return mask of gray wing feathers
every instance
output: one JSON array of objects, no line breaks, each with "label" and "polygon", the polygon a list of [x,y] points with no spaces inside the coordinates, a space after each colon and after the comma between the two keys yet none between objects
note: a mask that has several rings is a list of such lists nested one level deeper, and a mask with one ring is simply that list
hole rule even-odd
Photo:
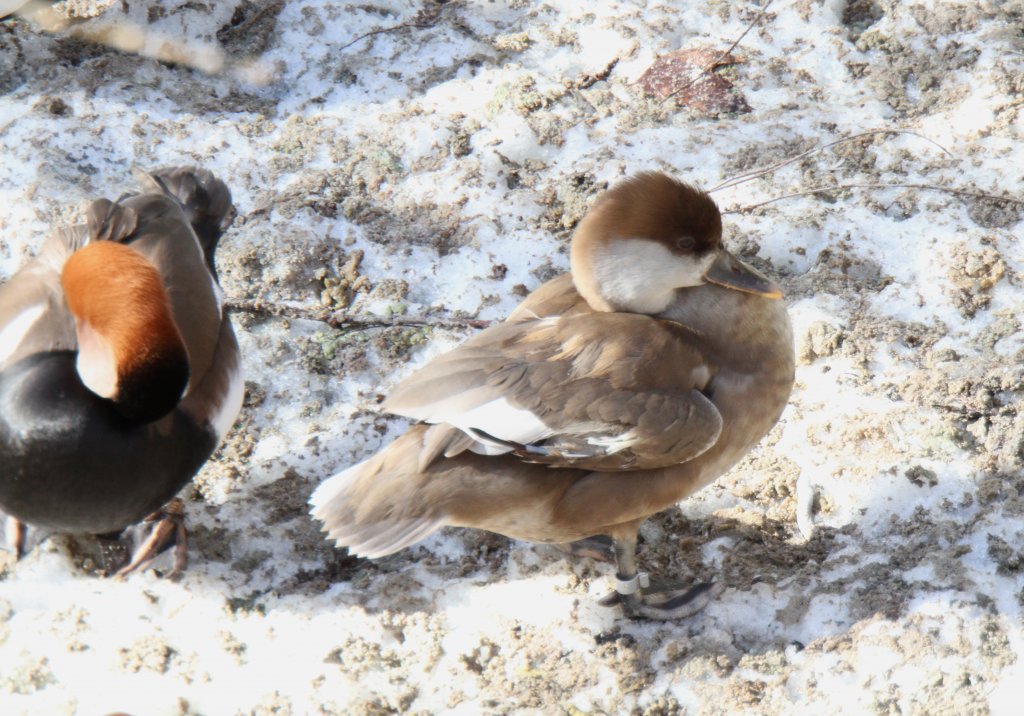
[{"label": "gray wing feathers", "polygon": [[158,169],[150,173],[136,170],[136,176],[143,185],[174,198],[180,205],[198,238],[209,265],[213,268],[213,252],[222,234],[229,228],[237,213],[228,187],[208,170],[185,166]]},{"label": "gray wing feathers", "polygon": [[91,203],[86,213],[88,231],[91,241],[98,241],[105,240],[119,242],[123,242],[129,239],[135,232],[138,227],[139,217],[134,209],[105,199],[98,199]]},{"label": "gray wing feathers", "polygon": [[[687,342],[684,334],[647,317],[618,314],[593,314],[559,319],[527,320],[491,327],[450,353],[440,356],[398,386],[384,404],[385,410],[419,420],[456,426],[473,440],[467,448],[485,454],[514,453],[527,462],[597,470],[635,470],[671,466],[696,457],[715,443],[723,426],[717,407],[699,391],[710,375],[702,355]],[[638,330],[637,340],[621,342],[607,340],[630,327]],[[441,453],[428,450],[423,458],[433,460]]]}]

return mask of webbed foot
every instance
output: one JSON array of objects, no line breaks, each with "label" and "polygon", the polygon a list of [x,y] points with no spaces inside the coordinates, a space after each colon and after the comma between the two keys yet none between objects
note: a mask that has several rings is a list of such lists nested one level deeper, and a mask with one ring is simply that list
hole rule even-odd
[{"label": "webbed foot", "polygon": [[651,579],[646,573],[638,572],[635,561],[636,536],[616,537],[613,542],[617,572],[615,578],[615,590],[598,602],[604,606],[622,605],[625,616],[636,619],[642,618],[663,620],[684,618],[693,615],[707,606],[713,598],[721,592],[721,587],[713,582],[686,582],[668,579]]},{"label": "webbed foot", "polygon": [[145,570],[157,556],[169,549],[173,549],[173,568],[164,576],[172,577],[186,569],[188,558],[188,546],[187,533],[184,522],[184,503],[176,497],[161,509],[146,517],[141,526],[141,534],[145,536],[135,549],[128,563],[116,570],[116,576],[122,577]]},{"label": "webbed foot", "polygon": [[666,579],[651,579],[644,573],[639,573],[631,580],[617,580],[616,589],[601,599],[598,603],[604,606],[614,606],[621,603],[625,616],[636,619],[642,618],[662,620],[678,619],[692,616],[706,607],[722,590],[721,585],[715,582],[688,582]]}]

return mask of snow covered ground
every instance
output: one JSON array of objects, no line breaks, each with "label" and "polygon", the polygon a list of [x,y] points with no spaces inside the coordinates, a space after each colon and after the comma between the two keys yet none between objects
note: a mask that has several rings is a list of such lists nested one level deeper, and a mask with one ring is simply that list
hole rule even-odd
[{"label": "snow covered ground", "polygon": [[[89,540],[51,539],[19,563],[0,562],[0,714],[630,713],[645,714],[1017,714],[1024,694],[1021,525],[1024,518],[1024,251],[1018,238],[1022,204],[980,195],[1024,196],[1021,108],[1024,104],[1024,1],[774,0],[766,10],[747,2],[402,2],[70,1],[59,6],[90,32],[127,21],[148,31],[142,52],[166,57],[180,45],[217,75],[36,31],[24,22],[0,22],[0,276],[8,276],[38,247],[53,221],[73,217],[87,200],[133,189],[130,168],[195,162],[228,181],[240,212],[217,257],[227,296],[310,310],[325,304],[356,316],[429,316],[436,326],[339,331],[325,323],[249,310],[235,312],[247,372],[247,401],[235,431],[187,492],[192,564],[180,581],[145,574],[123,582],[90,575]],[[713,196],[726,211],[726,243],[785,287],[796,332],[799,362],[792,404],[764,444],[714,486],[645,524],[639,560],[649,569],[717,578],[725,590],[702,614],[677,623],[628,622],[594,602],[606,590],[609,567],[486,533],[451,530],[377,563],[333,551],[305,515],[305,499],[321,479],[368,455],[405,428],[405,421],[377,413],[378,397],[417,366],[470,334],[458,318],[499,319],[540,282],[567,268],[570,230],[602,187],[640,169],[661,169],[707,187],[866,131]],[[715,71],[751,109],[717,116],[644,96],[636,82],[658,56],[680,49],[726,50],[753,25],[733,52],[742,62]],[[837,183],[850,188],[797,196],[741,211],[776,197]]]}]

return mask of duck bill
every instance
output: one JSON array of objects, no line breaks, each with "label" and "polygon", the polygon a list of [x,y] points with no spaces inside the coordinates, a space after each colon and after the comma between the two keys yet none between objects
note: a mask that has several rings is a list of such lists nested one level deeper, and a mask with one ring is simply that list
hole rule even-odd
[{"label": "duck bill", "polygon": [[772,281],[727,251],[722,250],[704,275],[706,281],[723,287],[757,295],[765,298],[776,299],[782,299],[782,292]]}]

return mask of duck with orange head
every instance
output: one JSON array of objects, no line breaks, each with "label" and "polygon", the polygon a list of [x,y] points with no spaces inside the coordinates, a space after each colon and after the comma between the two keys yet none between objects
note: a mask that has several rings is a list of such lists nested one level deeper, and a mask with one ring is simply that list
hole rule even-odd
[{"label": "duck with orange head", "polygon": [[142,568],[162,549],[175,544],[175,569],[183,568],[186,554],[180,503],[160,511],[204,464],[239,414],[243,390],[238,344],[223,307],[213,257],[219,239],[236,213],[227,186],[206,170],[182,166],[139,175],[145,191],[112,202],[103,198],[90,203],[85,224],[59,227],[34,258],[0,287],[0,511],[8,517],[8,543],[20,554],[25,549],[27,529],[111,535],[146,518],[153,523],[153,533],[119,571],[125,574]]}]

